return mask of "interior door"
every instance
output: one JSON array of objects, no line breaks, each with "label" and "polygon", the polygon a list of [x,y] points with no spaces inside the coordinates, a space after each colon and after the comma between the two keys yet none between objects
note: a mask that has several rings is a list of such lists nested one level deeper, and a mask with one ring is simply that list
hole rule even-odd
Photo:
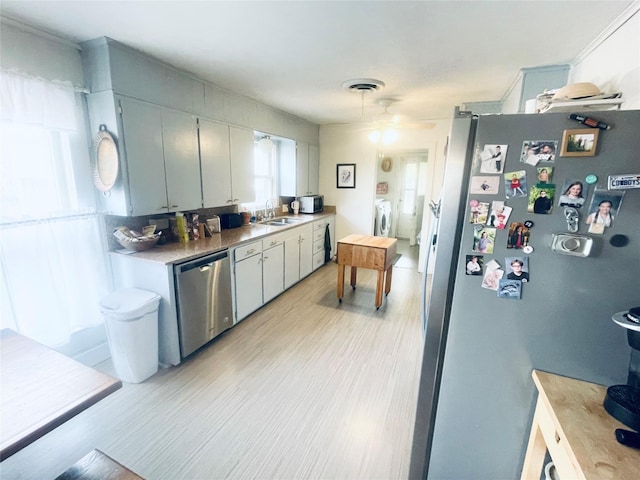
[{"label": "interior door", "polygon": [[396,237],[399,238],[415,239],[417,226],[417,201],[418,183],[419,163],[417,157],[401,157],[401,166],[399,194],[397,212],[397,226]]}]

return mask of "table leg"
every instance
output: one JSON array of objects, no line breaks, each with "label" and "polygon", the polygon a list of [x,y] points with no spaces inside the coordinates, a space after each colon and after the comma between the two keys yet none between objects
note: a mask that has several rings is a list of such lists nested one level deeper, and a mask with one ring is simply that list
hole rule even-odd
[{"label": "table leg", "polygon": [[381,306],[382,302],[382,292],[383,290],[385,273],[384,270],[379,270],[378,273],[376,289],[375,304],[375,305],[377,309]]},{"label": "table leg", "polygon": [[353,266],[351,266],[351,272],[350,283],[353,289],[355,290],[356,286],[357,271],[357,267]]},{"label": "table leg", "polygon": [[391,289],[392,277],[393,265],[390,265],[386,272],[385,289],[385,294],[387,295],[390,293]]},{"label": "table leg", "polygon": [[341,304],[342,300],[344,292],[344,279],[345,265],[343,264],[339,264],[338,267],[337,291],[337,296]]},{"label": "table leg", "polygon": [[528,445],[521,475],[521,480],[539,480],[544,465],[544,461],[547,449],[546,444],[539,426],[539,411],[543,407],[538,399],[535,413],[531,428]]}]

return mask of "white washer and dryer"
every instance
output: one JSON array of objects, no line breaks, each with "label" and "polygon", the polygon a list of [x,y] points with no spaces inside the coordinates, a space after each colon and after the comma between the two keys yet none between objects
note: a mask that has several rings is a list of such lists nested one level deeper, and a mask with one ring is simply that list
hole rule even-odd
[{"label": "white washer and dryer", "polygon": [[376,210],[374,235],[377,236],[389,237],[390,232],[391,220],[391,203],[389,200],[377,199],[375,205],[375,210]]}]

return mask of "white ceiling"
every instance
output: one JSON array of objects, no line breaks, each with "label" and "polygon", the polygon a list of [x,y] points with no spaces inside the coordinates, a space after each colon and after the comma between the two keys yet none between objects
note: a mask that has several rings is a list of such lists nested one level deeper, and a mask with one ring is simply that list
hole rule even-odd
[{"label": "white ceiling", "polygon": [[342,82],[354,78],[374,78],[386,82],[384,91],[365,94],[365,117],[382,112],[375,100],[385,96],[400,100],[389,110],[407,115],[417,121],[450,117],[454,106],[468,102],[497,101],[507,92],[521,68],[570,63],[634,1],[581,1],[254,1],[62,1],[2,0],[0,6],[2,15],[78,43],[101,36],[107,36],[151,55],[217,85],[319,124],[355,122],[362,118],[361,95],[343,90]]}]

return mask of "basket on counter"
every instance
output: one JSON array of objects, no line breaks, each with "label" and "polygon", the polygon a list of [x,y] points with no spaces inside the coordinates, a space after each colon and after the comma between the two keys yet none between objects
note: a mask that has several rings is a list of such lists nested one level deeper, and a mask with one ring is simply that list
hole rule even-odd
[{"label": "basket on counter", "polygon": [[116,238],[119,244],[126,249],[135,251],[139,252],[148,250],[154,247],[158,241],[161,235],[159,233],[152,236],[137,238],[138,239],[120,238]]},{"label": "basket on counter", "polygon": [[113,234],[120,245],[126,249],[139,252],[148,250],[154,247],[158,241],[162,233],[155,233],[155,226],[144,227],[143,230],[144,235],[131,230],[123,225],[114,230]]}]

